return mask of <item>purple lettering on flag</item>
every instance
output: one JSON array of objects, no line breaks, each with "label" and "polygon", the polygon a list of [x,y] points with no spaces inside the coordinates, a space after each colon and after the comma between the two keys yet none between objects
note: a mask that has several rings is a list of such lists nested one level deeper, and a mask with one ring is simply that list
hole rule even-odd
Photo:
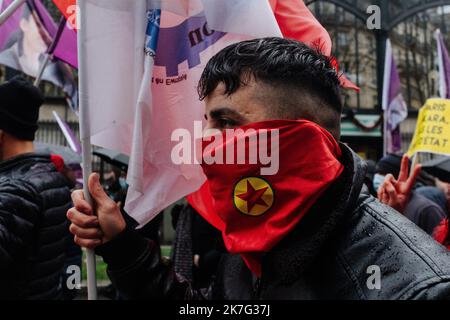
[{"label": "purple lettering on flag", "polygon": [[205,16],[196,16],[188,19],[178,26],[170,28],[161,28],[159,36],[158,48],[155,61],[156,66],[166,67],[166,72],[168,77],[174,77],[178,75],[178,66],[185,61],[188,61],[189,68],[193,68],[201,64],[200,54],[208,48],[213,45],[226,35],[226,33],[214,31],[208,28],[207,22]]}]

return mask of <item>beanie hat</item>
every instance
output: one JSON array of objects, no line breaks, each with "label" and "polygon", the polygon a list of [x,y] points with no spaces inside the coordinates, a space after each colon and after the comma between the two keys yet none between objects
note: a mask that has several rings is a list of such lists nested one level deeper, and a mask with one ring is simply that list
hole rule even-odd
[{"label": "beanie hat", "polygon": [[0,86],[0,129],[13,136],[19,139],[29,141],[33,141],[38,127],[39,109],[44,102],[44,98],[40,90],[34,86],[28,81],[23,78],[18,76],[5,83]]}]

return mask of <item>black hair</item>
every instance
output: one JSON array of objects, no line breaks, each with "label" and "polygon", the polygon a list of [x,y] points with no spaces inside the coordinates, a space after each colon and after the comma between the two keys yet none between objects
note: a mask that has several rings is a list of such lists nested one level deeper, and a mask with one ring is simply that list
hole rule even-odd
[{"label": "black hair", "polygon": [[310,48],[306,44],[293,40],[278,38],[265,38],[241,42],[228,46],[213,57],[208,63],[199,82],[198,91],[201,101],[209,96],[221,82],[225,85],[225,94],[234,94],[241,86],[245,86],[249,80],[254,79],[274,87],[287,89],[301,92],[317,99],[340,115],[342,111],[342,104],[339,75],[333,66],[331,59],[320,53],[319,49]]}]

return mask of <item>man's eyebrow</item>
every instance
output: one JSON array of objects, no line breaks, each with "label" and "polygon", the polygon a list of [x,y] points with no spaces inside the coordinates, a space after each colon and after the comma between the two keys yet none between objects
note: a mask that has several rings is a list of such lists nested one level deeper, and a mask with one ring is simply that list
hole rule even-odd
[{"label": "man's eyebrow", "polygon": [[219,118],[226,115],[227,116],[232,116],[240,118],[242,118],[241,114],[238,112],[232,109],[225,107],[221,108],[219,108],[212,110],[209,112],[209,116],[212,118]]}]

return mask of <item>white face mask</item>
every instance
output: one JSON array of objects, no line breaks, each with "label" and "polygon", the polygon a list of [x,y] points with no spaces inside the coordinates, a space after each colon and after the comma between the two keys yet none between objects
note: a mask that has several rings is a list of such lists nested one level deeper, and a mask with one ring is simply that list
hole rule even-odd
[{"label": "white face mask", "polygon": [[375,174],[373,180],[373,186],[376,191],[378,191],[380,187],[384,181],[385,179],[385,175]]}]

